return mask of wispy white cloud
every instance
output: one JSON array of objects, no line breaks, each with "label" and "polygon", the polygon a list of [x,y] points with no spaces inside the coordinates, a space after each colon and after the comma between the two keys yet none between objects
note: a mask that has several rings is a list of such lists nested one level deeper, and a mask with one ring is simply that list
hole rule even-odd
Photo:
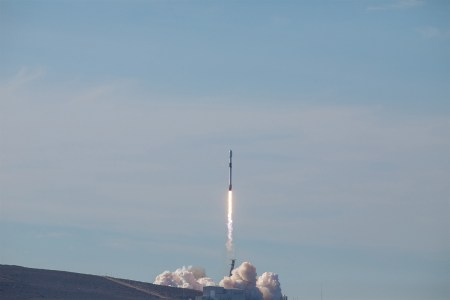
[{"label": "wispy white cloud", "polygon": [[277,15],[276,16],[272,16],[270,19],[271,24],[274,26],[279,27],[283,27],[287,26],[291,23],[291,19],[285,16],[281,16]]},{"label": "wispy white cloud", "polygon": [[428,26],[426,27],[420,28],[416,31],[423,37],[429,39],[433,39],[437,38],[438,39],[442,38],[447,39],[445,38],[450,38],[450,30],[444,30],[437,27],[432,26]]},{"label": "wispy white cloud", "polygon": [[11,93],[16,91],[22,87],[34,81],[42,78],[45,76],[46,72],[45,68],[41,67],[34,68],[22,67],[12,78],[8,78],[4,83],[0,82],[0,98],[4,99]]},{"label": "wispy white cloud", "polygon": [[422,0],[389,0],[391,1],[383,2],[383,3],[370,6],[366,9],[371,10],[395,10],[408,9],[421,6],[425,4],[426,3]]}]

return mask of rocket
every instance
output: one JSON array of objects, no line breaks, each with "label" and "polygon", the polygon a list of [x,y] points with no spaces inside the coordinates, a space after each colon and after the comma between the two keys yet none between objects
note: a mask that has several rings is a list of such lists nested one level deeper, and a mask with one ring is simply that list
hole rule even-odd
[{"label": "rocket", "polygon": [[230,148],[229,155],[229,191],[232,191],[232,151]]}]

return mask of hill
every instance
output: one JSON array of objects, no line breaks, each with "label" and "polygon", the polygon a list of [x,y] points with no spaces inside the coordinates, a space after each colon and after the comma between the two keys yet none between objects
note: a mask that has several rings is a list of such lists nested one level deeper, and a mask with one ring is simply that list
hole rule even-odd
[{"label": "hill", "polygon": [[168,299],[181,300],[193,299],[202,293],[195,290],[169,287],[136,281],[109,277],[83,274],[69,272],[27,268],[18,266],[6,265],[0,265],[0,299],[5,300],[32,299],[63,300],[139,300]]}]

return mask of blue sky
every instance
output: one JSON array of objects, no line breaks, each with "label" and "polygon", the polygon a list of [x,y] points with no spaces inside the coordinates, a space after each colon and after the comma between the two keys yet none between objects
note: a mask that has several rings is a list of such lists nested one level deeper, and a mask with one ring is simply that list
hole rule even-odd
[{"label": "blue sky", "polygon": [[157,274],[186,265],[200,265],[217,281],[227,274],[226,239],[227,158],[230,147],[234,150],[235,240],[237,260],[253,262],[259,274],[268,270],[279,274],[283,292],[293,299],[319,299],[321,283],[327,299],[448,299],[450,295],[450,184],[450,4],[446,1],[168,1],[4,1],[0,1],[0,197],[0,263],[118,276],[151,282]]}]

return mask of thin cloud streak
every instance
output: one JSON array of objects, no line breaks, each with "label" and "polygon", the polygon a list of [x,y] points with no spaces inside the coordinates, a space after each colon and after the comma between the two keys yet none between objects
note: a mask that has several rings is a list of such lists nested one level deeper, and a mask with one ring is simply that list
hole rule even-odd
[{"label": "thin cloud streak", "polygon": [[381,10],[398,10],[409,9],[417,7],[419,7],[425,4],[425,2],[421,0],[391,0],[389,1],[388,1],[384,4],[370,6],[366,9],[369,10],[374,10],[372,11]]},{"label": "thin cloud streak", "polygon": [[437,27],[432,26],[429,26],[418,29],[417,31],[423,38],[430,39],[446,39],[450,38],[450,29],[444,30]]},{"label": "thin cloud streak", "polygon": [[46,73],[46,69],[42,67],[36,68],[32,68],[22,67],[17,73],[14,77],[6,79],[0,86],[0,98],[5,99],[13,93],[24,87],[28,84],[44,77]]}]

